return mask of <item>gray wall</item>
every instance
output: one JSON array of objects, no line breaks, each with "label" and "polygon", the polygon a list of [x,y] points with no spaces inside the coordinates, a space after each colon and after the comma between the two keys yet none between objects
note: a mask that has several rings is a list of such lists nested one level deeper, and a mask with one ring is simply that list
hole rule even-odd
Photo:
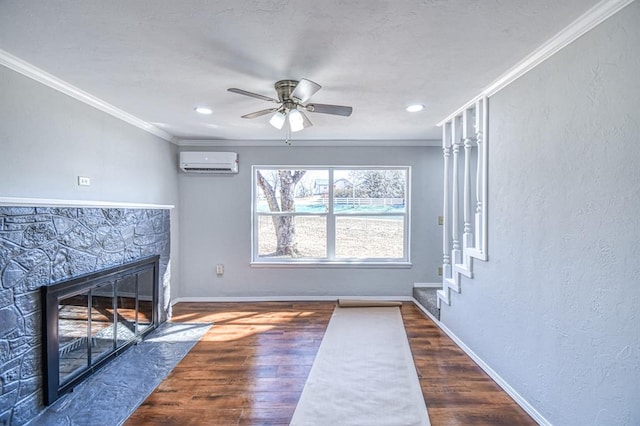
[{"label": "gray wall", "polygon": [[[0,197],[39,198],[161,204],[177,204],[177,147],[172,144],[4,67],[0,66],[0,173]],[[171,211],[172,258],[178,258],[177,230],[178,210]],[[91,177],[91,187],[81,187],[77,185],[77,175]],[[173,274],[172,287],[177,288],[177,261],[171,264]]]},{"label": "gray wall", "polygon": [[[238,152],[240,167],[238,175],[199,176],[180,174],[179,181],[181,216],[180,220],[181,284],[179,297],[288,297],[292,296],[395,295],[409,296],[414,282],[438,282],[437,270],[441,256],[441,229],[437,224],[437,217],[441,212],[442,162],[440,148],[416,147],[304,147],[302,140],[289,147],[240,147],[224,150]],[[250,267],[251,253],[251,165],[271,165],[412,165],[411,236],[412,269],[370,268],[255,268]],[[216,277],[215,266],[218,262],[225,265],[225,275]]]},{"label": "gray wall", "polygon": [[462,281],[462,294],[452,294],[452,306],[442,308],[442,321],[550,422],[559,425],[640,425],[640,245],[637,240],[640,233],[640,80],[640,2],[634,2],[629,6],[490,99],[489,263],[474,262],[475,279]]}]

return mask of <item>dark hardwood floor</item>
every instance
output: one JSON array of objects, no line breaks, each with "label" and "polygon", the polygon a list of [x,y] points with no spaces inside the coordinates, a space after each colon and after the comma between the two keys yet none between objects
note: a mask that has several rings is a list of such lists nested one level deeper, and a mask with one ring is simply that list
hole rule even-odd
[{"label": "dark hardwood floor", "polygon": [[[327,302],[289,303],[270,302],[266,303],[180,303],[174,306],[173,322],[215,322],[212,328],[127,421],[127,425],[287,425],[292,416],[335,304]],[[427,317],[410,302],[402,305],[402,313],[432,425],[536,425],[534,421]]]},{"label": "dark hardwood floor", "polygon": [[401,309],[408,338],[432,425],[503,425],[508,426],[538,424],[441,330],[412,303],[405,303]]}]

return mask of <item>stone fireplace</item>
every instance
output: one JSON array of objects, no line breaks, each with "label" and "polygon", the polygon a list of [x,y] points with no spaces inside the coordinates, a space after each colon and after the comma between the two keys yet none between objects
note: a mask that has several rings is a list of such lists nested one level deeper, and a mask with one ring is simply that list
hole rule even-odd
[{"label": "stone fireplace", "polygon": [[12,207],[0,207],[0,425],[24,424],[44,409],[43,343],[41,288],[100,270],[120,265],[155,255],[159,256],[158,320],[163,322],[170,313],[169,279],[170,233],[170,210],[164,209],[58,207]]}]

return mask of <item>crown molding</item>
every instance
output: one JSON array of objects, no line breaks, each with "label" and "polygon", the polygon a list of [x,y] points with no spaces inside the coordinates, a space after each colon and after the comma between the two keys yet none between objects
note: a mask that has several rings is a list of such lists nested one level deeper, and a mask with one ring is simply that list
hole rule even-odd
[{"label": "crown molding", "polygon": [[68,83],[1,49],[0,50],[0,64],[12,70],[73,98],[125,122],[172,143],[176,142],[174,137],[165,131],[94,96]]},{"label": "crown molding", "polygon": [[[291,140],[291,146],[296,147],[373,147],[441,147],[441,140],[424,140]],[[236,147],[240,146],[257,147],[261,146],[268,147],[289,147],[282,139],[272,140],[197,140],[180,139],[175,142],[178,146],[203,147]]]},{"label": "crown molding", "polygon": [[[220,147],[249,146],[287,146],[282,139],[272,140],[193,140],[176,138],[167,132],[104,101],[64,81],[5,51],[0,48],[0,64],[10,69],[99,110],[152,134],[179,146]],[[440,146],[441,142],[437,140],[293,140],[294,145],[298,143],[302,146],[317,146],[321,147],[332,146],[388,146],[392,147],[405,146],[409,147]]]},{"label": "crown molding", "polygon": [[478,95],[441,121],[438,126],[450,121],[484,97],[492,96],[518,79],[598,25],[636,0],[602,0],[522,60],[489,85]]}]

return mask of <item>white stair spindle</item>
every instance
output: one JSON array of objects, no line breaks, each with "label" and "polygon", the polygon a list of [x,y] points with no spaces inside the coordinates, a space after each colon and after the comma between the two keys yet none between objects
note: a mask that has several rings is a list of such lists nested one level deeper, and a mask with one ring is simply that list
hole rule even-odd
[{"label": "white stair spindle", "polygon": [[473,239],[471,217],[471,154],[473,138],[473,123],[471,115],[473,110],[467,109],[463,112],[462,123],[462,135],[464,147],[463,204],[463,251],[473,246]]},{"label": "white stair spindle", "polygon": [[460,252],[459,227],[459,181],[458,177],[459,173],[459,154],[460,148],[459,125],[459,117],[457,116],[452,119],[451,126],[452,154],[452,208],[451,219],[452,241],[452,252],[451,250],[453,264],[460,263]]},{"label": "white stair spindle", "polygon": [[451,146],[451,123],[447,123],[443,125],[443,138],[442,142],[444,166],[444,183],[443,206],[443,279],[451,277],[451,255],[450,251],[451,247],[450,234],[449,230],[451,221],[449,208],[450,202],[450,190],[449,186],[450,176],[449,170]]},{"label": "white stair spindle", "polygon": [[482,198],[482,216],[481,218],[482,238],[480,247],[482,255],[481,259],[487,262],[488,258],[487,232],[488,224],[488,166],[489,168],[488,159],[489,127],[489,100],[487,96],[482,99],[482,131],[483,135],[482,152],[482,192],[481,190]]},{"label": "white stair spindle", "polygon": [[475,127],[477,150],[477,162],[476,185],[476,198],[475,221],[475,242],[474,246],[477,250],[482,251],[482,242],[484,237],[482,224],[483,208],[483,151],[484,153],[483,137],[484,137],[482,116],[484,115],[483,100],[477,100],[475,108]]}]

